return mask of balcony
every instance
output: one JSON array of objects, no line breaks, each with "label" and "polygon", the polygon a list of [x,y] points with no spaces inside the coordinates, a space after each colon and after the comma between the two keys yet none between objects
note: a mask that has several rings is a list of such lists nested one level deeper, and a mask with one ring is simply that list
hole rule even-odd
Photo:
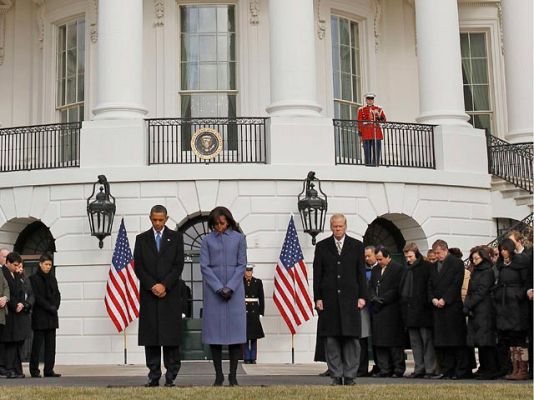
[{"label": "balcony", "polygon": [[[335,164],[377,166],[423,168],[430,169],[436,169],[434,142],[434,126],[422,124],[393,122],[378,122],[334,119],[335,153]],[[359,133],[362,128],[378,137],[381,131],[384,140],[378,141],[370,141],[372,152],[379,151],[380,155],[377,160],[366,160],[364,149],[364,143]]]},{"label": "balcony", "polygon": [[0,129],[0,172],[4,172],[28,170],[79,167],[80,163],[80,136],[81,122],[27,126],[23,127],[4,128]]},{"label": "balcony", "polygon": [[224,118],[184,118],[162,119],[147,119],[148,139],[148,164],[203,164],[253,163],[266,164],[266,118],[246,117],[232,119]]}]

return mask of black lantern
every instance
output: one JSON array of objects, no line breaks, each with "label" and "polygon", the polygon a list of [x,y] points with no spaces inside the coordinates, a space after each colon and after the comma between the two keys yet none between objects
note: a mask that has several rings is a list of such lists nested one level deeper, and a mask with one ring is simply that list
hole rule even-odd
[{"label": "black lantern", "polygon": [[[110,193],[110,187],[105,175],[98,175],[98,181],[94,183],[92,194],[87,200],[87,212],[89,220],[91,235],[96,236],[99,240],[99,248],[103,248],[103,239],[111,234],[114,216],[116,211],[115,198]],[[101,185],[98,192],[95,197],[96,186]]]},{"label": "black lantern", "polygon": [[[321,189],[320,183],[319,179],[315,177],[315,172],[310,171],[306,179],[303,183],[303,189],[298,198],[298,207],[302,222],[304,231],[312,236],[312,244],[316,245],[316,237],[319,233],[323,232],[326,218],[327,206],[327,196]],[[314,182],[317,182],[319,191],[322,197],[319,197],[319,193],[315,188]]]}]

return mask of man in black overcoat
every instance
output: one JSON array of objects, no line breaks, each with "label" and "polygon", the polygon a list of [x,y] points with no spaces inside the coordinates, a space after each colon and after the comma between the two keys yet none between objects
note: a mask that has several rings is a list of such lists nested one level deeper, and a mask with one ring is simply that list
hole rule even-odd
[{"label": "man in black overcoat", "polygon": [[442,240],[438,240],[431,246],[437,257],[437,261],[433,266],[429,282],[429,299],[433,306],[434,343],[439,362],[440,373],[434,378],[445,379],[449,378],[458,379],[464,379],[471,376],[470,364],[466,344],[466,338],[467,330],[465,317],[463,313],[463,305],[461,293],[465,270],[462,260],[449,253],[447,243]]},{"label": "man in black overcoat", "polygon": [[5,348],[6,378],[24,378],[25,376],[22,371],[21,354],[23,343],[31,334],[31,326],[30,313],[33,303],[33,295],[30,290],[30,287],[25,288],[24,282],[21,278],[17,271],[22,263],[22,259],[18,253],[12,251],[6,258],[6,263],[2,268],[3,275],[8,283],[10,294],[10,301],[7,303],[8,311],[6,318],[6,325],[3,332],[2,338]]},{"label": "man in black overcoat", "polygon": [[146,364],[150,371],[148,375],[149,381],[146,386],[151,387],[158,386],[161,375],[161,347],[163,347],[164,364],[166,369],[165,380],[165,386],[173,386],[180,367],[180,357],[179,353],[181,320],[181,292],[179,282],[184,263],[183,240],[182,235],[164,226],[168,218],[166,207],[157,205],[151,208],[150,217],[152,228],[136,237],[134,253],[135,272],[140,281],[140,300],[139,333],[138,342],[140,346],[145,346]]},{"label": "man in black overcoat", "polygon": [[56,345],[56,331],[59,327],[58,314],[61,298],[57,281],[52,272],[52,257],[48,254],[44,254],[40,256],[39,265],[39,270],[29,278],[34,295],[35,301],[32,313],[32,328],[34,332],[29,367],[31,376],[35,378],[41,377],[39,367],[39,358],[42,346],[44,343],[44,377],[60,377],[61,375],[54,372]]},{"label": "man in black overcoat", "polygon": [[388,249],[383,246],[376,246],[375,253],[378,264],[372,270],[369,286],[370,300],[372,304],[372,340],[375,350],[376,362],[379,368],[379,372],[372,376],[383,377],[403,377],[406,367],[404,357],[404,347],[406,343],[406,335],[402,321],[399,287],[404,273],[404,267],[393,262]]},{"label": "man in black overcoat", "polygon": [[265,337],[260,318],[264,315],[265,305],[264,293],[262,280],[257,278],[253,277],[254,264],[247,264],[244,277],[246,313],[246,325],[247,343],[244,344],[243,359],[246,364],[255,364],[257,357],[257,339]]},{"label": "man in black overcoat", "polygon": [[365,306],[367,297],[367,287],[363,257],[364,250],[361,242],[345,234],[347,226],[345,216],[341,214],[334,214],[330,220],[332,236],[319,242],[316,247],[313,266],[314,270],[314,298],[319,315],[318,334],[326,338],[326,359],[332,379],[332,385],[353,385],[357,376],[360,354],[360,347],[358,339],[361,333],[361,323],[360,310]]}]

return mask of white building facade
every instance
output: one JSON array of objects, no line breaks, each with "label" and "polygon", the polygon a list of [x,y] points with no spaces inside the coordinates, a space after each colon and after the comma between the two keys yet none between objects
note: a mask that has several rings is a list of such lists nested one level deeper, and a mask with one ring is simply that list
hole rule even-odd
[{"label": "white building facade", "polygon": [[[425,252],[438,237],[465,251],[496,238],[499,219],[521,220],[532,212],[530,200],[521,201],[491,186],[485,132],[514,144],[533,140],[532,2],[528,0],[290,0],[181,1],[175,0],[0,0],[0,247],[15,248],[30,257],[45,247],[54,251],[54,261],[62,295],[57,363],[121,363],[124,343],[105,312],[103,297],[116,234],[122,216],[133,248],[135,235],[149,228],[148,212],[154,204],[164,204],[170,212],[169,227],[184,231],[188,255],[184,277],[193,290],[192,319],[198,322],[202,305],[196,252],[206,216],[215,205],[229,206],[247,239],[249,262],[256,264],[255,275],[263,280],[266,294],[265,337],[259,343],[258,362],[290,362],[291,336],[272,301],[274,271],[291,212],[297,216],[297,196],[309,170],[315,171],[328,198],[329,213],[342,212],[347,216],[349,234],[369,244],[386,243],[398,253],[404,242],[415,241]],[[354,119],[366,91],[374,91],[389,120],[400,122],[383,128],[391,137],[383,142],[383,166],[369,167],[362,164],[361,145],[350,122],[333,122]],[[98,175],[105,174],[118,204],[113,233],[101,251],[89,230],[85,204]],[[203,126],[214,126],[224,137],[224,148],[215,162],[203,163],[191,153],[191,133]],[[313,361],[316,319],[302,325],[295,339],[297,363]],[[129,362],[144,363],[144,350],[137,346],[136,322],[128,328]],[[296,217],[299,236],[310,275],[314,248]],[[187,357],[201,359],[205,356],[198,350]]]}]

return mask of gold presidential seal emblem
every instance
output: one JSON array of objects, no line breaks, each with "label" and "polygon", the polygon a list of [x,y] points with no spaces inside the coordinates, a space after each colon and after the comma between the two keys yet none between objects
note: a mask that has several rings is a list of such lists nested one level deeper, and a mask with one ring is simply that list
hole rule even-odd
[{"label": "gold presidential seal emblem", "polygon": [[216,157],[222,150],[223,146],[223,142],[221,134],[217,130],[210,128],[199,128],[193,135],[191,139],[191,147],[195,155],[200,158],[206,160],[210,160]]}]

